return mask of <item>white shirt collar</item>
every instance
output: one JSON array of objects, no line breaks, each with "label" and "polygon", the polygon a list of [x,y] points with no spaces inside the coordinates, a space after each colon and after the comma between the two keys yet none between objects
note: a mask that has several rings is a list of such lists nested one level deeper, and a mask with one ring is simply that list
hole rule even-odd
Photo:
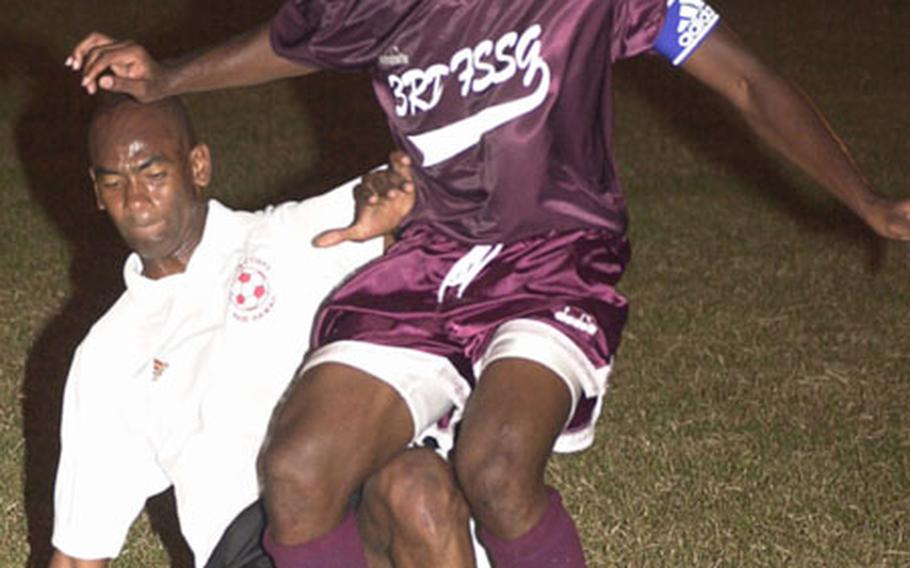
[{"label": "white shirt collar", "polygon": [[164,299],[171,296],[178,287],[189,286],[196,282],[205,282],[208,275],[222,265],[223,255],[232,248],[225,243],[243,237],[243,232],[231,214],[233,212],[214,199],[210,199],[201,241],[193,252],[184,272],[153,280],[143,275],[143,265],[138,253],[132,252],[126,259],[123,270],[123,277],[128,294],[141,298],[144,302],[155,302],[156,298]]}]

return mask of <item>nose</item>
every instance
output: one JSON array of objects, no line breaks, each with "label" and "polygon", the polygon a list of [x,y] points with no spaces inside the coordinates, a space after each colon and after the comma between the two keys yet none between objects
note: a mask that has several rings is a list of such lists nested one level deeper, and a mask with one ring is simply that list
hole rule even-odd
[{"label": "nose", "polygon": [[148,189],[145,183],[139,178],[135,176],[131,176],[127,181],[126,191],[124,193],[124,208],[129,211],[141,211],[147,208],[149,201]]}]

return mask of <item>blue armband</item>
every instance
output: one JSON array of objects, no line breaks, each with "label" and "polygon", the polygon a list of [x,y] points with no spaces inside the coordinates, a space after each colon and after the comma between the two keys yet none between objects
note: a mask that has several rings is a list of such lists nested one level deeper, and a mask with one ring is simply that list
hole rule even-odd
[{"label": "blue armband", "polygon": [[703,0],[668,0],[667,16],[662,29],[654,45],[656,51],[671,61],[674,66],[682,64],[702,41],[709,35],[719,21],[719,14]]}]

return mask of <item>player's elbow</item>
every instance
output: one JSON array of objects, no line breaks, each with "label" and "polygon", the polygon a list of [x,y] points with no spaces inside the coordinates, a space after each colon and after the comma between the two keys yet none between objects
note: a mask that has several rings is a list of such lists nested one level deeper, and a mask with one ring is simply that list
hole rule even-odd
[{"label": "player's elbow", "polygon": [[754,76],[746,74],[739,74],[733,80],[728,94],[728,98],[735,108],[748,119],[757,116],[761,110],[760,99],[758,95],[759,89]]},{"label": "player's elbow", "polygon": [[778,108],[783,95],[792,89],[788,81],[760,63],[756,63],[735,76],[732,81],[728,97],[740,113],[751,123],[766,121]]}]

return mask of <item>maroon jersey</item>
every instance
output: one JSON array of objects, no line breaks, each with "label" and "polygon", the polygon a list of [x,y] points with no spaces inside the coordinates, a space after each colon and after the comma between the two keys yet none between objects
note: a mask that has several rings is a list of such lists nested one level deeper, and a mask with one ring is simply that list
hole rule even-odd
[{"label": "maroon jersey", "polygon": [[470,242],[507,242],[548,231],[598,227],[620,235],[626,229],[626,211],[612,153],[612,62],[650,49],[661,28],[667,0],[516,0],[500,1],[458,0],[288,0],[272,22],[272,46],[278,54],[312,68],[369,70],[377,97],[387,116],[396,142],[416,159],[419,194],[410,222],[422,221],[456,238]]}]

